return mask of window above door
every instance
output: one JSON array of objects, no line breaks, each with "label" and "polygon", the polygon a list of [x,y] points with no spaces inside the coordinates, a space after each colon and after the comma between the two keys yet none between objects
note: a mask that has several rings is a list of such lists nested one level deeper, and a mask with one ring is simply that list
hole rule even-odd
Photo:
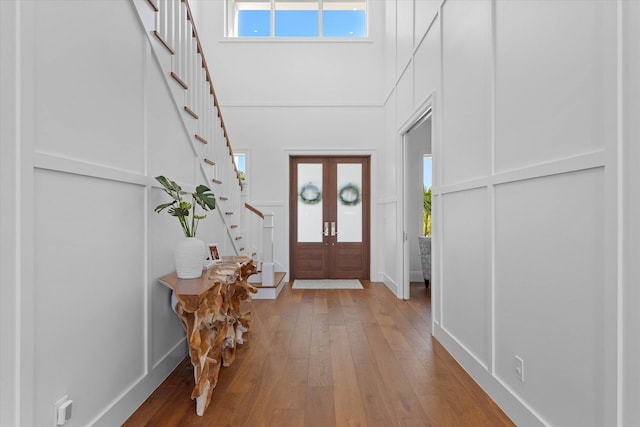
[{"label": "window above door", "polygon": [[226,38],[268,38],[273,39],[302,38],[311,40],[329,38],[367,38],[367,0],[226,0]]}]

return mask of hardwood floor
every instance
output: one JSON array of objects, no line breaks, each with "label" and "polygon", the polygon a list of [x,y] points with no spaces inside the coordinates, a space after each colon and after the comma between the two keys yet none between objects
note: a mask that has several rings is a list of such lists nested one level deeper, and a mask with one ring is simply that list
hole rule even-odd
[{"label": "hardwood floor", "polygon": [[410,301],[398,300],[382,283],[364,282],[364,290],[293,290],[287,284],[276,300],[254,300],[242,309],[252,310],[253,323],[249,341],[239,347],[233,365],[222,370],[210,405],[202,418],[195,415],[195,403],[189,399],[193,383],[192,368],[186,358],[124,425],[129,426],[248,426],[303,426],[307,427],[354,426],[380,427],[449,426],[510,426],[514,425],[431,335],[430,293],[421,282],[412,284]]}]

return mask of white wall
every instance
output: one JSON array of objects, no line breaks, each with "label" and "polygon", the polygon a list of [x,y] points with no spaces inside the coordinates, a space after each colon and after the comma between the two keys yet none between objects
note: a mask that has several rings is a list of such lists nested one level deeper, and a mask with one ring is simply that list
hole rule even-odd
[{"label": "white wall", "polygon": [[384,31],[384,8],[381,2],[371,1],[368,9],[370,34],[367,39],[336,42],[330,39],[309,41],[294,38],[270,39],[250,39],[225,38],[223,33],[224,11],[224,1],[193,0],[199,34],[203,41],[207,61],[213,66],[211,71],[221,105],[242,107],[289,106],[380,106],[384,95],[382,90],[383,68],[382,56]]},{"label": "white wall", "polygon": [[[55,401],[66,395],[74,401],[72,418],[67,426],[119,425],[130,415],[187,354],[182,325],[169,306],[170,293],[156,279],[173,270],[173,247],[182,234],[175,218],[152,212],[154,207],[168,199],[155,184],[153,177],[162,174],[178,181],[188,189],[205,181],[189,136],[195,131],[184,125],[130,0],[85,2],[64,1],[2,2],[2,159],[0,223],[3,237],[0,257],[2,276],[2,385],[1,426],[53,426]],[[201,224],[198,235],[202,240],[225,242],[218,209]]]},{"label": "white wall", "polygon": [[[295,107],[224,107],[225,122],[232,131],[232,143],[246,148],[248,163],[248,190],[251,204],[262,211],[274,213],[275,226],[274,231],[275,236],[274,257],[278,271],[289,272],[288,229],[289,203],[289,155],[342,155],[359,154],[372,156],[372,181],[376,182],[378,154],[384,118],[382,107]],[[373,243],[381,238],[376,232],[377,213],[372,209],[372,251],[378,246]],[[381,267],[372,258],[372,276],[376,281]],[[372,199],[376,200],[378,191],[372,183]]]},{"label": "white wall", "polygon": [[[384,208],[382,212],[385,232],[383,245],[385,265],[383,277],[384,283],[400,297],[402,294],[402,247],[401,243],[403,214],[401,205],[402,199],[397,195],[402,193],[402,174],[404,170],[402,154],[402,132],[406,132],[426,110],[427,104],[434,102],[434,94],[439,81],[440,67],[436,61],[439,54],[439,21],[434,21],[440,0],[405,1],[387,0],[385,4],[385,49],[384,53],[385,71],[385,92],[390,94],[385,102],[386,126],[385,137],[386,145],[384,150],[386,162],[384,169],[384,175],[380,178],[384,184],[382,197]],[[409,243],[410,248],[416,245]]]},{"label": "white wall", "polygon": [[356,40],[338,43],[330,40],[265,40],[225,39],[220,25],[223,21],[223,2],[194,1],[196,21],[212,73],[233,148],[247,153],[247,172],[249,203],[261,210],[275,213],[275,237],[274,258],[277,270],[289,272],[288,228],[289,224],[288,173],[290,155],[320,154],[329,155],[361,154],[372,156],[372,237],[371,278],[378,281],[383,269],[379,262],[381,249],[377,243],[382,237],[378,223],[378,160],[383,143],[384,116],[383,101],[386,94],[383,89],[384,11],[382,2],[372,1],[368,10],[370,34],[368,40]]},{"label": "white wall", "polygon": [[[397,41],[396,70],[401,70],[385,110],[396,131],[387,144],[397,147],[400,131],[414,120],[431,91],[434,111],[434,279],[433,296],[434,334],[518,425],[636,425],[640,418],[636,404],[640,381],[634,362],[640,353],[639,339],[630,332],[639,321],[635,308],[639,296],[635,290],[639,274],[632,259],[637,258],[637,175],[630,159],[637,157],[638,127],[632,119],[639,106],[638,85],[637,26],[640,14],[634,2],[581,1],[528,2],[448,0],[429,12],[423,1],[413,1],[414,50],[406,49],[406,37],[400,29],[408,24],[400,10],[411,7],[400,0],[387,2],[387,9],[396,9],[398,22],[388,30]],[[513,364],[515,354],[525,361],[525,382],[516,379]],[[403,247],[400,226],[394,236],[394,252]],[[435,12],[437,17],[423,39],[418,28],[425,28]],[[399,280],[401,272],[389,268],[390,282]],[[397,167],[388,172],[400,177]],[[617,86],[618,72],[624,78]]]},{"label": "white wall", "polygon": [[[634,162],[638,155],[640,92],[638,52],[640,7],[633,1],[541,1],[390,0],[372,3],[373,31],[371,43],[221,42],[216,26],[199,25],[201,36],[213,41],[207,52],[234,147],[248,149],[251,199],[262,209],[276,211],[277,259],[287,264],[287,157],[289,153],[372,153],[373,205],[372,270],[396,291],[401,272],[401,134],[429,100],[433,105],[434,163],[433,313],[435,335],[518,425],[638,425],[640,416],[636,403],[640,389],[638,310],[639,173]],[[181,325],[168,306],[169,293],[154,279],[172,269],[171,251],[181,232],[173,219],[151,211],[164,198],[151,179],[160,172],[192,185],[200,181],[193,152],[137,19],[129,1],[0,2],[1,42],[0,215],[1,341],[0,425],[52,425],[52,404],[65,393],[75,400],[71,427],[90,424],[117,425],[136,408],[186,353]],[[198,2],[199,18],[220,19],[222,2]],[[201,230],[206,240],[222,240],[215,215]],[[513,373],[513,355],[525,359],[525,383],[518,382]],[[336,82],[337,64],[346,64]]]}]

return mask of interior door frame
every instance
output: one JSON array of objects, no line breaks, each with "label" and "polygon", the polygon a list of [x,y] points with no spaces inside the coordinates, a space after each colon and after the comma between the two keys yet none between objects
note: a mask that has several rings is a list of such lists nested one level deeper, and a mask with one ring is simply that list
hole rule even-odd
[{"label": "interior door frame", "polygon": [[[399,265],[402,266],[400,274],[400,283],[397,290],[397,297],[406,300],[410,300],[410,257],[411,251],[409,247],[408,231],[408,225],[409,221],[408,216],[409,209],[408,202],[409,198],[407,181],[411,178],[408,175],[408,164],[407,153],[408,133],[418,125],[431,116],[432,118],[431,142],[432,150],[432,158],[435,158],[434,147],[434,142],[435,138],[433,114],[433,95],[431,95],[414,113],[399,130],[400,150],[401,155],[399,161],[401,167],[398,170],[398,181],[399,187],[398,192],[400,199],[398,205],[399,209],[398,218],[400,217],[398,235],[398,242],[401,249],[399,252]],[[434,265],[432,256],[432,278]],[[432,237],[432,254],[434,243]],[[432,231],[433,229],[433,214],[432,216]],[[432,171],[432,180],[435,175]]]},{"label": "interior door frame", "polygon": [[[309,149],[305,150],[297,149],[285,149],[283,152],[283,161],[285,172],[283,187],[284,187],[283,218],[283,231],[287,234],[282,240],[286,242],[286,251],[285,258],[287,263],[286,270],[290,272],[290,238],[289,233],[291,220],[289,205],[290,207],[289,184],[290,180],[289,167],[290,157],[295,156],[347,157],[352,156],[369,157],[370,179],[370,199],[369,262],[369,274],[370,280],[381,281],[383,266],[380,266],[381,253],[380,244],[381,237],[372,231],[378,229],[378,213],[376,208],[377,194],[377,178],[378,174],[377,155],[377,151],[369,149],[343,149]],[[287,280],[291,280],[291,276],[287,273]]]}]

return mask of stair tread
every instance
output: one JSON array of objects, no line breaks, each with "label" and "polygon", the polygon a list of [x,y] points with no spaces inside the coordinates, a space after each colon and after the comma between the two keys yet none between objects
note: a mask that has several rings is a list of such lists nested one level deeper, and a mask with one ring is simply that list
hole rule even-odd
[{"label": "stair tread", "polygon": [[256,283],[250,282],[248,283],[257,288],[277,288],[281,283],[286,275],[286,272],[275,272],[274,275],[274,285],[267,286],[263,286],[260,281]]}]

